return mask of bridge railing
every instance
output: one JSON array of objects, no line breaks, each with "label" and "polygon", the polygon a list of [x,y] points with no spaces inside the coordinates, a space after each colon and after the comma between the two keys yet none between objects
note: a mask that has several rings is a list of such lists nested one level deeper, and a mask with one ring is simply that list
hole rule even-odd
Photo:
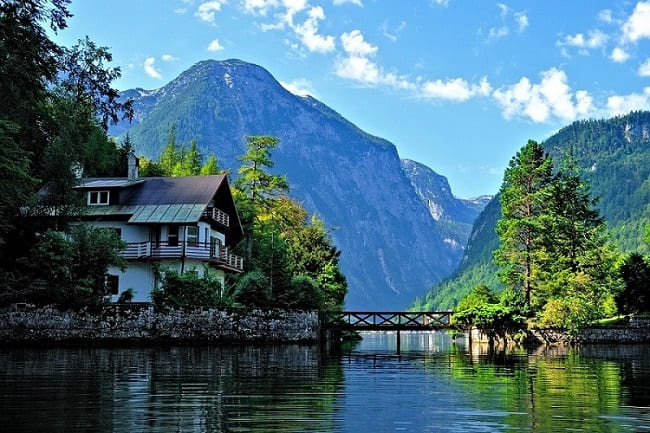
[{"label": "bridge railing", "polygon": [[324,326],[329,329],[352,330],[431,330],[452,328],[451,316],[452,312],[349,312],[327,312]]}]

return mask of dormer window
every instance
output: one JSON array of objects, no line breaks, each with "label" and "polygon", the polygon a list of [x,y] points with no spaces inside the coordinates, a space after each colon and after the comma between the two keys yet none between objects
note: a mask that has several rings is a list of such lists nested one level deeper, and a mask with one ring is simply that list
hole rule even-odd
[{"label": "dormer window", "polygon": [[88,200],[87,202],[89,206],[100,205],[109,205],[109,191],[88,191]]}]

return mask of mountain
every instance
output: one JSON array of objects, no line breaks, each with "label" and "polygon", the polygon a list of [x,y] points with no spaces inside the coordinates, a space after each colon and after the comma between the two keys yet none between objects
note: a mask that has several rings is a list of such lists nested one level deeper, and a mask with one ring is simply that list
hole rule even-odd
[{"label": "mountain", "polygon": [[444,228],[435,220],[403,171],[396,148],[392,143],[364,132],[330,108],[311,97],[296,96],[284,89],[264,68],[238,60],[199,62],[162,88],[154,90],[137,89],[125,91],[122,96],[134,98],[135,117],[132,124],[120,123],[109,132],[118,136],[128,130],[137,152],[150,158],[157,158],[172,124],[176,125],[177,141],[187,144],[195,138],[203,154],[216,153],[221,168],[230,168],[235,175],[239,164],[237,157],[244,152],[245,137],[249,135],[273,135],[280,139],[279,147],[274,151],[275,173],[287,174],[291,188],[290,194],[308,209],[323,218],[328,226],[336,228],[332,234],[337,246],[342,250],[341,265],[350,285],[345,307],[357,310],[398,310],[409,304],[420,293],[452,272],[461,257],[461,251],[445,242]]},{"label": "mountain", "polygon": [[[601,215],[605,218],[613,240],[622,251],[648,253],[649,247],[643,243],[644,227],[650,223],[650,112],[633,112],[627,115],[604,120],[578,121],[562,129],[542,143],[553,159],[557,168],[566,149],[572,148],[577,162],[582,171],[581,176],[590,183],[593,196],[600,198],[598,205]],[[499,289],[500,285],[495,275],[496,269],[492,262],[492,253],[498,246],[498,238],[495,232],[496,223],[501,216],[500,205],[496,196],[486,207],[474,224],[466,252],[458,268],[450,278],[433,288],[423,296],[416,299],[411,309],[450,309],[477,284],[487,284],[494,289]]]},{"label": "mountain", "polygon": [[438,174],[425,165],[409,159],[401,159],[401,165],[404,172],[410,181],[417,194],[427,207],[432,218],[437,221],[445,241],[454,251],[462,251],[467,243],[474,222],[479,214],[491,199],[493,196],[483,196],[472,199],[459,199],[453,195],[447,178]]}]

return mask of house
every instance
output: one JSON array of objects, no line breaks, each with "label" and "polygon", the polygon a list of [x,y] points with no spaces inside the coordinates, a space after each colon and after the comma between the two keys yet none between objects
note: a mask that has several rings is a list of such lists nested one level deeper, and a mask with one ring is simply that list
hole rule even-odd
[{"label": "house", "polygon": [[211,274],[219,279],[223,285],[226,272],[243,272],[243,259],[231,253],[230,249],[244,236],[226,175],[138,178],[138,160],[132,153],[129,158],[129,173],[127,178],[84,178],[75,188],[86,196],[86,210],[82,219],[94,226],[114,229],[127,244],[122,253],[129,263],[125,273],[116,268],[109,269],[107,280],[109,291],[113,301],[117,300],[120,294],[130,288],[135,292],[133,300],[143,302],[150,301],[151,290],[158,285],[156,269],[181,272],[192,271]]}]

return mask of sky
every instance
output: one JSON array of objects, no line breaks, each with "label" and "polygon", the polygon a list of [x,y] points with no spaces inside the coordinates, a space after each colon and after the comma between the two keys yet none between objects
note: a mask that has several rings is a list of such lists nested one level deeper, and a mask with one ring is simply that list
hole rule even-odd
[{"label": "sky", "polygon": [[122,77],[113,84],[119,89],[161,87],[200,60],[236,58],[263,66],[292,93],[313,95],[368,133],[391,140],[401,156],[421,162],[448,178],[455,196],[466,197],[497,193],[509,158],[530,139],[541,141],[575,120],[608,117],[650,107],[650,1],[552,0],[541,1],[431,0],[72,0],[70,26],[52,37],[59,43],[68,47],[87,35],[96,43],[110,48],[115,66],[121,67]]}]

